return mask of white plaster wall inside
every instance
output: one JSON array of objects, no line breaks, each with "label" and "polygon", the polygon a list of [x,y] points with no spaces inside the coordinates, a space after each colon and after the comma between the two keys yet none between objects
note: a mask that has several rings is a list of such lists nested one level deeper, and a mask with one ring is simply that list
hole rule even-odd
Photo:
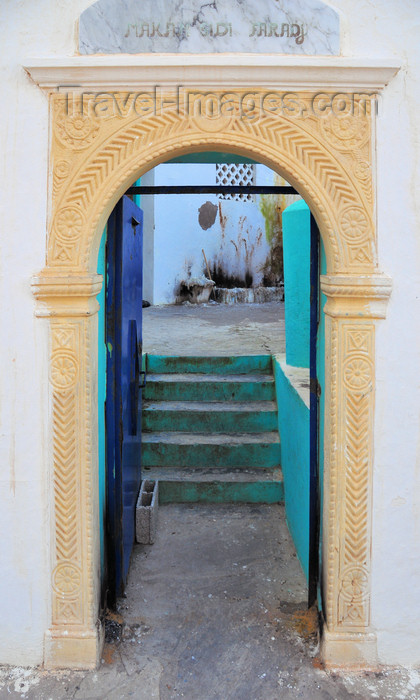
[{"label": "white plaster wall inside", "polygon": [[[155,218],[154,196],[140,197],[139,205],[143,211],[143,299],[148,301],[152,304],[155,303],[154,280],[154,244]],[[154,182],[155,168],[142,175],[141,184],[145,186],[154,186]]]},{"label": "white plaster wall inside", "polygon": [[[252,202],[227,200],[214,195],[171,195],[143,196],[141,204],[145,217],[144,239],[149,242],[152,233],[147,230],[147,222],[153,210],[154,226],[153,258],[150,246],[144,252],[144,274],[150,275],[150,269],[153,265],[153,286],[152,299],[146,298],[156,304],[175,304],[179,294],[180,283],[192,277],[200,277],[207,274],[203,250],[206,256],[212,276],[216,268],[221,273],[244,282],[243,286],[259,286],[263,279],[263,267],[270,249],[265,230],[265,220],[260,208],[260,196],[256,195]],[[216,181],[216,164],[174,163],[157,166],[152,172],[155,185],[214,185]],[[275,173],[263,165],[256,165],[256,184],[275,184]]]}]

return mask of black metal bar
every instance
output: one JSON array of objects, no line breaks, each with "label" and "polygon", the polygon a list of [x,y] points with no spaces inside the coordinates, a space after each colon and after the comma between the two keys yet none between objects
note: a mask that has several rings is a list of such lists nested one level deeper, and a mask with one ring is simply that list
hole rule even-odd
[{"label": "black metal bar", "polygon": [[308,588],[308,608],[316,602],[317,598],[319,571],[319,536],[320,518],[318,465],[319,403],[319,385],[317,375],[317,344],[319,293],[319,231],[315,220],[311,213],[310,222],[310,243],[311,247],[310,262],[310,404],[310,454],[309,477],[309,565]]},{"label": "black metal bar", "polygon": [[163,186],[132,186],[126,192],[127,195],[136,195],[183,194],[279,194],[300,195],[292,186],[265,186],[243,185],[206,185],[202,186],[196,185],[165,185]]}]

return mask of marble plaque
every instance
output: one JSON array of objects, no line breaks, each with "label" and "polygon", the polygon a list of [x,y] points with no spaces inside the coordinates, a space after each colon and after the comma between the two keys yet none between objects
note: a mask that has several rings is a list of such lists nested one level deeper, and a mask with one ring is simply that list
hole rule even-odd
[{"label": "marble plaque", "polygon": [[99,0],[81,14],[79,22],[79,50],[81,54],[106,53],[146,53],[150,52],[195,53],[241,52],[319,55],[335,55],[339,53],[339,16],[334,10],[318,0],[217,0],[202,2],[196,0]]}]

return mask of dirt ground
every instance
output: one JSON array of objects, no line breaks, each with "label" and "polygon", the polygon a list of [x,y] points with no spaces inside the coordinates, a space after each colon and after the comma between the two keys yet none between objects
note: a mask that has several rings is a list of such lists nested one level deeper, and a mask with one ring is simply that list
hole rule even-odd
[{"label": "dirt ground", "polygon": [[204,305],[175,305],[149,307],[143,310],[143,351],[151,354],[176,355],[216,355],[277,354],[285,352],[284,304],[276,302],[264,304],[240,304],[228,305],[212,303]]},{"label": "dirt ground", "polygon": [[48,672],[42,669],[0,668],[0,700],[19,698],[38,700],[87,700],[135,698],[139,700],[292,700],[299,698],[306,700],[366,700],[370,698],[412,700],[420,698],[420,672],[400,669],[356,674],[327,672],[322,667],[319,657],[316,614],[306,609],[306,585],[285,523],[283,506],[171,505],[160,507],[157,538],[153,545],[137,545],[134,550],[126,596],[119,600],[117,611],[108,614],[106,622],[106,645],[98,671],[68,671]]}]

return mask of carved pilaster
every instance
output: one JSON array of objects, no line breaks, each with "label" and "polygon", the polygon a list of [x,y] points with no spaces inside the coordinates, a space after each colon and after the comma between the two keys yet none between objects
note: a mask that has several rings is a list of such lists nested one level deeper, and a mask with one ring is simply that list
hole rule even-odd
[{"label": "carved pilaster", "polygon": [[50,389],[53,435],[52,450],[51,493],[53,500],[51,563],[51,628],[46,632],[45,649],[45,664],[50,667],[70,666],[77,667],[96,666],[101,646],[101,634],[97,626],[99,578],[97,458],[96,443],[90,436],[96,433],[97,411],[93,400],[92,373],[96,366],[95,357],[97,352],[96,295],[102,286],[99,276],[58,276],[46,275],[33,280],[33,288],[39,302],[37,314],[50,317]]},{"label": "carved pilaster", "polygon": [[371,500],[372,496],[373,430],[375,391],[374,377],[375,357],[375,319],[384,317],[386,300],[390,292],[390,281],[381,275],[352,278],[351,276],[322,277],[322,290],[327,295],[326,314],[326,360],[330,367],[326,389],[326,402],[324,460],[325,479],[323,527],[328,539],[323,551],[323,583],[326,623],[323,642],[324,659],[327,663],[351,665],[376,663],[376,639],[370,627]]}]

